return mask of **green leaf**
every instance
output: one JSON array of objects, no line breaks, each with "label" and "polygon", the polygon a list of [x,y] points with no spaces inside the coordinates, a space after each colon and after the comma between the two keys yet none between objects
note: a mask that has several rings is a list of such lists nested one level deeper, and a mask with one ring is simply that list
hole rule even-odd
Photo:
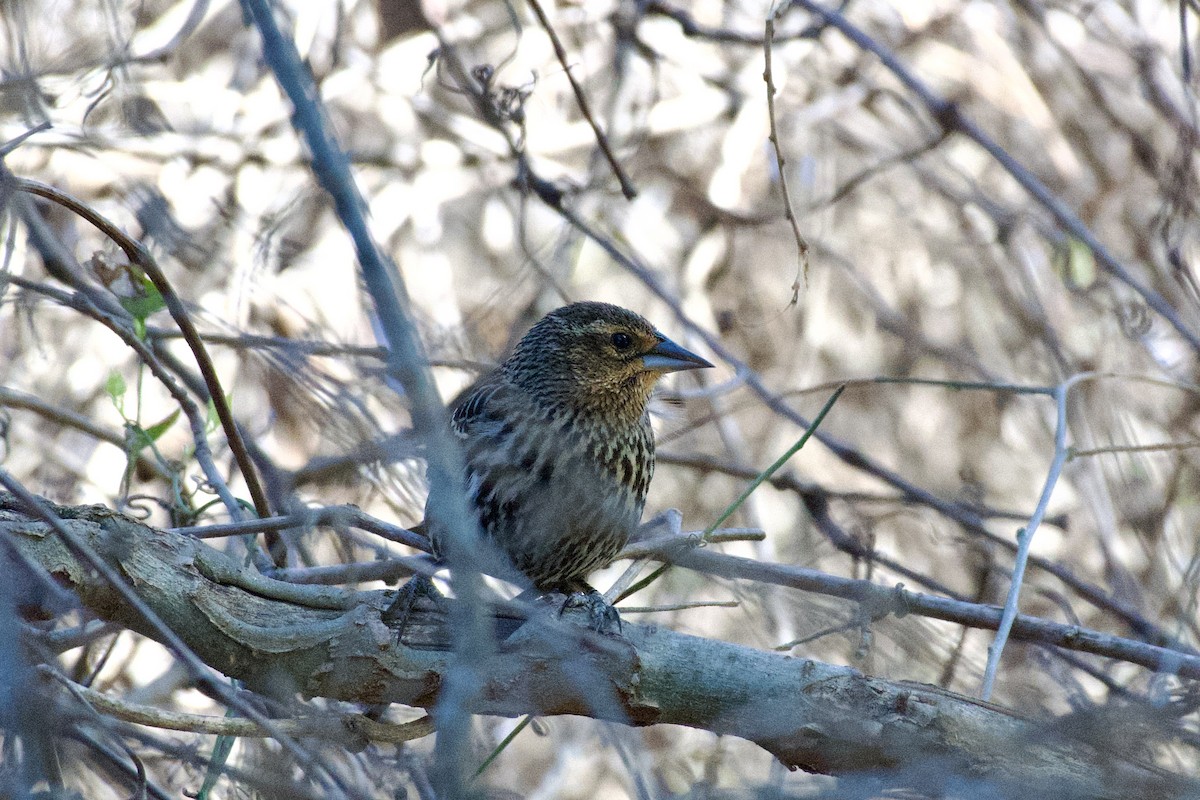
[{"label": "green leaf", "polygon": [[[223,774],[234,744],[236,743],[236,737],[225,735],[219,735],[214,743],[212,753],[202,786],[196,796],[198,800],[209,800],[218,780]],[[238,715],[229,709],[226,713],[227,719]]]},{"label": "green leaf", "polygon": [[114,369],[109,375],[105,384],[105,390],[108,395],[119,412],[124,416],[124,398],[127,391],[127,385],[122,375]]},{"label": "green leaf", "polygon": [[216,409],[215,404],[211,398],[207,401],[206,416],[205,433],[210,434],[220,427],[220,419]]},{"label": "green leaf", "polygon": [[165,307],[165,303],[160,292],[148,278],[143,278],[140,294],[134,296],[121,298],[119,303],[132,315],[136,321],[144,322],[149,316]]},{"label": "green leaf", "polygon": [[161,421],[149,427],[145,432],[151,442],[157,442],[160,437],[171,427],[178,418],[181,412],[178,408]]},{"label": "green leaf", "polygon": [[1056,251],[1054,261],[1064,280],[1071,288],[1085,289],[1090,288],[1097,278],[1097,270],[1095,257],[1090,247],[1082,241],[1070,236]]},{"label": "green leaf", "polygon": [[145,429],[133,422],[126,421],[125,430],[125,442],[127,455],[131,460],[136,459],[143,449],[153,444],[153,440]]}]

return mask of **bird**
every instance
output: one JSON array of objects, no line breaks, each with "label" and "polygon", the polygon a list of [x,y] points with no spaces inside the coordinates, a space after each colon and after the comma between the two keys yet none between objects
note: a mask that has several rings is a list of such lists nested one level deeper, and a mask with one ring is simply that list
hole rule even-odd
[{"label": "bird", "polygon": [[[450,427],[463,448],[465,495],[486,541],[509,563],[484,570],[504,578],[515,570],[538,595],[553,593],[581,596],[595,619],[609,619],[616,614],[585,580],[590,573],[609,564],[628,541],[640,522],[654,469],[654,438],[648,407],[656,382],[666,373],[712,367],[712,363],[673,342],[637,313],[612,304],[585,300],[558,308],[533,325],[499,367],[470,386],[450,403]],[[430,498],[424,523],[435,557],[444,560],[449,532],[432,513],[435,502]],[[599,598],[604,611],[593,608]]]}]

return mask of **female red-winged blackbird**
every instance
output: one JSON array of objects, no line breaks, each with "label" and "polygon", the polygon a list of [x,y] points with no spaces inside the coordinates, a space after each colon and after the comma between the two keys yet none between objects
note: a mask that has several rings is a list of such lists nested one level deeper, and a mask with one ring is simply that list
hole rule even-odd
[{"label": "female red-winged blackbird", "polygon": [[[453,430],[462,442],[466,467],[465,485],[470,505],[476,511],[483,534],[539,592],[595,593],[584,579],[592,571],[608,564],[627,542],[640,520],[654,467],[654,441],[647,407],[655,382],[668,372],[713,366],[709,362],[669,340],[641,316],[617,306],[595,302],[579,302],[553,311],[532,327],[503,365],[466,390],[451,404]],[[437,556],[444,554],[446,531],[427,515],[425,525]]]}]

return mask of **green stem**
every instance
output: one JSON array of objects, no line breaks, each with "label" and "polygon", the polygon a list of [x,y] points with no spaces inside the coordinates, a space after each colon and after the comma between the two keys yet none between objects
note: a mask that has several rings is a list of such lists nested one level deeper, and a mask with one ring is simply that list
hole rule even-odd
[{"label": "green stem", "polygon": [[505,737],[479,766],[473,775],[473,779],[477,779],[507,747],[523,729],[529,725],[533,719],[533,715],[527,715],[519,722],[509,734]]},{"label": "green stem", "polygon": [[[804,446],[818,428],[829,411],[846,388],[844,384],[837,388],[824,405],[816,417],[796,443],[791,447],[770,466],[755,477],[737,499],[730,503],[720,516],[705,529],[701,536],[701,546],[707,542],[712,533],[726,521],[749,497],[756,489],[769,479],[794,455]],[[632,585],[615,600],[614,604],[636,593],[660,577],[669,569],[670,565],[663,563],[645,578]]]}]

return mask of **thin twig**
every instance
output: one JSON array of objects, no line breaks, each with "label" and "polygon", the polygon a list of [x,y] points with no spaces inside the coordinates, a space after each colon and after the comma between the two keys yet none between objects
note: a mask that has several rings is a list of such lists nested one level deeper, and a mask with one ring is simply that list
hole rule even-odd
[{"label": "thin twig", "polygon": [[[112,445],[128,453],[127,442],[124,436],[106,428],[79,413],[47,403],[37,396],[4,386],[0,386],[0,406],[27,410],[59,425],[75,429],[87,434],[98,440]],[[153,472],[160,477],[167,478],[168,473],[161,463],[139,452],[136,457],[138,465]]]},{"label": "thin twig", "polygon": [[4,158],[19,147],[23,143],[36,134],[51,128],[51,123],[47,120],[15,137],[0,145],[0,159]]},{"label": "thin twig", "polygon": [[1094,373],[1080,373],[1059,384],[1054,391],[1056,418],[1054,453],[1038,503],[1027,525],[1018,532],[1018,544],[1009,591],[997,632],[988,650],[989,654],[981,691],[981,699],[990,700],[1000,659],[1018,612],[1019,596],[1033,538],[1045,515],[1052,494],[1069,454],[1066,442],[1067,436],[1067,396],[1071,388],[1079,382],[1095,377]]},{"label": "thin twig", "polygon": [[157,380],[161,383],[181,409],[188,421],[194,446],[193,455],[211,488],[234,519],[241,519],[241,506],[225,482],[222,472],[217,467],[207,439],[206,420],[188,392],[163,365],[152,350],[134,333],[126,317],[119,317],[82,294],[75,295],[30,281],[15,275],[5,275],[3,280],[52,298],[66,307],[74,309],[103,324],[133,350]]},{"label": "thin twig", "polygon": [[[865,606],[874,619],[890,612],[899,616],[914,614],[975,628],[997,630],[1003,614],[1002,608],[915,592],[905,589],[901,583],[891,588],[863,580],[842,577],[798,566],[770,563],[715,552],[710,549],[694,549],[660,556],[677,566],[724,578],[758,581],[855,601]],[[1074,625],[1063,624],[1019,613],[1013,621],[1012,638],[1053,645],[1070,650],[1122,660],[1154,670],[1200,680],[1200,654],[1190,649],[1162,647]]]},{"label": "thin twig", "polygon": [[195,0],[187,16],[178,29],[166,43],[155,49],[140,55],[131,56],[126,63],[142,63],[163,62],[178,49],[199,26],[208,12],[210,5],[210,0]]},{"label": "thin twig", "polygon": [[[46,522],[71,554],[101,577],[119,594],[131,613],[136,614],[155,635],[156,639],[170,650],[185,666],[196,682],[228,706],[266,729],[301,764],[311,768],[318,763],[314,757],[290,736],[280,731],[272,720],[238,695],[204,663],[173,629],[165,623],[116,570],[90,547],[42,500],[31,493],[5,470],[0,467],[0,483],[13,494],[29,515]],[[312,775],[332,791],[334,782],[341,783],[335,774],[314,770]]]},{"label": "thin twig", "polygon": [[[646,6],[646,14],[658,14],[674,20],[680,27],[685,36],[709,41],[762,47],[766,38],[758,34],[713,27],[699,23],[692,14],[683,9],[659,0],[651,0]],[[811,24],[798,31],[780,34],[774,34],[772,40],[778,42],[811,39],[820,33],[821,28]]]},{"label": "thin twig", "polygon": [[703,608],[736,608],[740,606],[739,602],[735,600],[728,601],[692,601],[672,604],[653,606],[622,606],[620,610],[622,614],[637,613],[656,613]]},{"label": "thin twig", "polygon": [[60,654],[76,648],[84,646],[104,636],[119,633],[126,629],[116,623],[93,619],[80,625],[58,630],[42,630],[26,623],[22,623],[23,633],[37,643],[38,647],[55,654]]},{"label": "thin twig", "polygon": [[[108,721],[95,707],[85,695],[86,687],[72,682],[67,679],[60,673],[45,665],[39,665],[37,669],[41,675],[51,677],[62,682],[79,703],[86,708],[89,715],[95,722],[105,725]],[[147,779],[143,761],[131,747],[117,737],[112,737],[134,765],[139,790],[136,796],[144,798],[149,785]]]},{"label": "thin twig", "polygon": [[391,584],[403,578],[418,574],[430,577],[437,572],[437,564],[427,556],[412,557],[392,557],[385,560],[365,562],[354,562],[316,567],[277,569],[266,576],[276,580],[299,584],[329,586],[380,581]]},{"label": "thin twig", "polygon": [[669,534],[632,542],[618,553],[614,560],[643,557],[648,554],[661,552],[672,547],[692,547],[701,546],[706,543],[713,544],[741,541],[763,541],[766,537],[766,532],[758,528],[720,528],[706,534],[705,531],[689,531]]},{"label": "thin twig", "polygon": [[580,111],[593,131],[599,147],[618,181],[623,195],[628,200],[633,200],[637,195],[637,191],[624,171],[612,150],[603,131],[592,115],[582,88],[574,78],[565,49],[540,4],[539,0],[527,0],[536,17],[551,42],[557,58],[564,71],[574,93]]},{"label": "thin twig", "polygon": [[791,228],[795,240],[799,262],[795,278],[791,287],[792,293],[789,305],[795,306],[798,302],[802,276],[807,285],[809,267],[808,244],[800,230],[790,196],[785,166],[786,160],[781,147],[776,119],[775,98],[777,91],[773,81],[772,64],[772,46],[775,20],[789,7],[784,3],[766,19],[763,43],[765,64],[763,76],[767,91],[767,103],[769,126],[769,139],[775,152],[779,183],[785,211],[785,217]]},{"label": "thin twig", "polygon": [[364,199],[351,173],[348,158],[332,134],[312,74],[304,65],[294,42],[283,34],[276,21],[274,7],[266,0],[243,0],[243,4],[262,37],[264,58],[294,107],[293,125],[302,134],[310,152],[315,177],[334,202],[337,215],[353,241],[365,284],[372,299],[389,349],[388,367],[409,396],[414,429],[425,443],[430,485],[430,512],[444,522],[447,530],[446,554],[452,568],[451,585],[455,594],[467,601],[454,606],[455,663],[440,691],[437,715],[439,734],[434,750],[436,775],[446,796],[461,796],[466,776],[464,772],[470,741],[470,714],[465,710],[480,688],[475,671],[492,647],[492,630],[478,600],[485,590],[481,575],[479,521],[470,513],[462,483],[463,463],[459,445],[448,429],[445,410],[433,379],[411,314],[407,290],[395,264],[383,256],[366,220]]},{"label": "thin twig", "polygon": [[840,12],[829,9],[812,0],[789,0],[792,4],[805,9],[839,31],[859,48],[876,56],[882,64],[918,97],[932,116],[945,130],[964,134],[986,152],[1059,222],[1060,226],[1085,245],[1106,271],[1140,295],[1146,303],[1165,319],[1194,350],[1200,352],[1200,334],[1190,329],[1163,296],[1134,277],[1130,269],[1115,256],[1067,205],[1043,183],[988,135],[956,104],[940,96],[921,80],[891,51],[846,19]]},{"label": "thin twig", "polygon": [[[90,223],[120,247],[132,264],[147,275],[161,295],[169,312],[179,327],[194,356],[208,391],[208,400],[212,403],[220,421],[232,454],[245,481],[259,517],[269,516],[271,512],[266,496],[229,405],[217,371],[184,303],[146,248],[84,202],[56,188],[31,179],[15,178],[15,185],[21,190],[50,200],[61,205]],[[236,520],[241,514],[231,512]]]},{"label": "thin twig", "polygon": [[[567,221],[605,251],[617,263],[639,279],[676,314],[677,319],[691,332],[698,336],[722,361],[739,370],[745,370],[747,387],[773,412],[803,428],[810,427],[811,421],[787,403],[783,396],[772,389],[718,338],[689,318],[678,301],[651,270],[562,204],[554,205],[541,198]],[[987,528],[979,512],[967,503],[944,499],[879,463],[847,442],[822,429],[814,435],[839,460],[899,490],[905,502],[926,506],[958,524],[970,533],[1015,552],[1016,544],[1007,538],[998,536]],[[1120,616],[1135,632],[1156,642],[1177,646],[1177,639],[1147,618],[1132,605],[1081,579],[1064,566],[1052,560],[1031,556],[1030,562],[1061,580],[1091,604]]]},{"label": "thin twig", "polygon": [[1102,447],[1082,449],[1068,448],[1068,460],[1099,455],[1112,454],[1163,452],[1176,452],[1200,448],[1200,440],[1189,440],[1180,442],[1167,442],[1138,445],[1111,445]]},{"label": "thin twig", "polygon": [[[38,665],[38,673],[54,679],[97,710],[112,718],[149,727],[202,734],[255,738],[270,738],[274,734],[251,719],[170,711],[152,706],[127,702],[70,680],[49,665]],[[337,716],[317,716],[272,720],[275,728],[297,738],[315,738],[324,741],[340,741],[347,745],[363,740],[384,744],[398,744],[433,734],[433,720],[427,715],[406,723],[392,724],[382,723],[361,715]]]},{"label": "thin twig", "polygon": [[396,525],[378,519],[351,505],[344,505],[309,509],[288,515],[239,522],[172,528],[172,532],[204,539],[217,538],[323,525],[338,527],[356,527],[391,541],[431,553],[431,547],[427,537]]}]

